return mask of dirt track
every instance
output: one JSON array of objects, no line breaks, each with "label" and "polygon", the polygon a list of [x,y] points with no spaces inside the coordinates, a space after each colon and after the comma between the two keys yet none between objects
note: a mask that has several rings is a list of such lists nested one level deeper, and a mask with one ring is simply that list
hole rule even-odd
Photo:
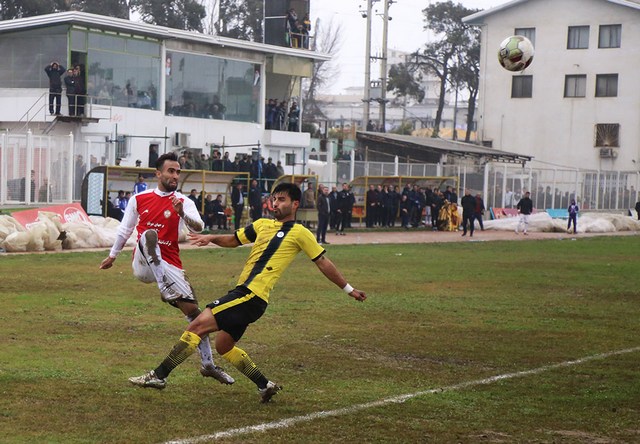
[{"label": "dirt track", "polygon": [[[477,242],[503,240],[527,241],[545,239],[578,239],[586,237],[605,236],[637,236],[640,232],[623,231],[619,232],[595,233],[581,233],[574,235],[558,232],[529,232],[528,235],[516,234],[512,231],[484,230],[486,231],[475,230],[473,238],[468,235],[463,237],[461,232],[435,232],[423,228],[389,232],[374,228],[366,230],[359,229],[355,231],[347,230],[345,236],[337,235],[332,231],[327,233],[327,243],[334,245],[361,244],[384,244],[429,243],[454,242]],[[81,249],[54,251],[17,253],[0,253],[1,255],[61,253],[87,251],[108,251],[109,247],[103,248]],[[191,245],[186,241],[180,244],[181,249],[199,248]],[[133,249],[130,247],[125,247],[125,251]]]}]

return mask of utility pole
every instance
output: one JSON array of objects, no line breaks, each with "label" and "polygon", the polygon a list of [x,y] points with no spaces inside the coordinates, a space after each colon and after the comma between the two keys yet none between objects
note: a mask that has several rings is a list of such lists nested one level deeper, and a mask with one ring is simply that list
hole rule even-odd
[{"label": "utility pole", "polygon": [[380,126],[380,132],[386,132],[386,108],[387,68],[388,40],[388,23],[390,19],[389,16],[389,7],[393,0],[381,0],[384,1],[382,47],[381,68],[381,90],[379,104]]},{"label": "utility pole", "polygon": [[372,7],[374,0],[367,0],[367,7],[366,12],[363,12],[367,21],[366,26],[365,62],[364,98],[363,99],[363,120],[362,125],[366,128],[369,121],[370,107],[371,69],[371,33],[372,11]]}]

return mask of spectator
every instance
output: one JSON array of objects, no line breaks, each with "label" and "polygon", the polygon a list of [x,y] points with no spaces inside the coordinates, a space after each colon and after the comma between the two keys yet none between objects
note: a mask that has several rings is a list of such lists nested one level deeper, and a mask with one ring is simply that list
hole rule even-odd
[{"label": "spectator", "polygon": [[310,37],[309,39],[311,28],[311,22],[309,16],[309,14],[305,14],[301,25],[302,41],[302,45],[304,49],[309,49]]},{"label": "spectator", "polygon": [[240,223],[244,207],[243,185],[240,181],[232,191],[231,196],[232,207],[234,212],[234,229],[237,230],[240,228]]},{"label": "spectator", "polygon": [[285,173],[284,168],[282,165],[281,161],[277,161],[276,170],[277,168],[277,177],[283,176]]},{"label": "spectator", "polygon": [[326,238],[326,234],[329,223],[330,214],[331,210],[330,205],[329,192],[328,187],[321,186],[319,190],[316,208],[318,212],[318,224],[316,232],[316,239],[318,243],[327,244]]},{"label": "spectator", "polygon": [[351,225],[351,218],[354,202],[355,204],[355,198],[347,183],[343,183],[342,190],[338,195],[337,204],[337,213],[338,211],[336,227],[336,234],[341,235],[345,235],[344,230]]},{"label": "spectator", "polygon": [[378,202],[378,194],[376,193],[374,185],[370,183],[369,189],[366,193],[366,199],[365,197],[366,207],[366,228],[372,228],[375,223],[376,213]]},{"label": "spectator", "polygon": [[135,166],[137,167],[141,167],[141,165],[142,161],[138,159],[135,162]]},{"label": "spectator", "polygon": [[148,167],[151,168],[156,168],[156,163],[158,159],[159,154],[158,151],[159,145],[153,143],[149,145],[149,150]]},{"label": "spectator", "polygon": [[470,225],[470,237],[474,236],[473,235],[474,229],[474,216],[476,205],[476,200],[471,194],[470,190],[466,188],[465,193],[461,201],[463,212],[463,219],[462,223],[463,227],[463,232],[462,236],[466,236],[467,232],[467,226]]},{"label": "spectator", "polygon": [[[60,115],[61,105],[62,83],[62,76],[65,72],[65,67],[54,61],[45,67],[45,71],[49,79],[49,111],[51,115]],[[55,111],[54,108],[54,102],[55,104]]]},{"label": "spectator", "polygon": [[68,69],[64,78],[64,81],[66,89],[66,95],[68,100],[69,112],[69,116],[75,117],[77,112],[76,84],[77,80],[74,74],[74,69]]},{"label": "spectator", "polygon": [[298,18],[295,9],[292,8],[287,11],[286,24],[286,37],[290,47],[294,47],[295,48],[299,47],[299,42],[297,34],[298,30],[297,22]]},{"label": "spectator", "polygon": [[289,121],[288,126],[288,131],[293,132],[297,132],[299,131],[298,127],[300,112],[296,102],[293,102],[289,111],[288,116]]},{"label": "spectator", "polygon": [[303,194],[302,203],[301,207],[304,208],[314,208],[315,206],[315,201],[316,201],[313,187],[314,186],[310,183],[307,184],[307,189],[305,190]]},{"label": "spectator", "polygon": [[409,221],[411,206],[410,202],[407,194],[402,194],[399,204],[400,217],[401,221],[401,227],[407,229],[409,228]]},{"label": "spectator", "polygon": [[133,190],[133,194],[136,195],[143,192],[147,190],[148,186],[143,175],[139,173],[137,181],[134,185]]},{"label": "spectator", "polygon": [[197,190],[195,189],[191,189],[190,193],[187,197],[192,201],[198,210],[199,212],[200,210],[200,208],[198,208],[198,201]]},{"label": "spectator", "polygon": [[519,221],[514,232],[518,234],[521,226],[525,227],[524,228],[523,234],[527,236],[527,229],[529,222],[529,217],[533,210],[533,203],[530,197],[530,192],[526,191],[524,196],[518,202],[516,207],[520,215]]},{"label": "spectator", "polygon": [[574,199],[573,198],[570,205],[568,208],[569,218],[568,222],[567,231],[570,231],[572,223],[573,223],[573,234],[577,234],[577,216],[579,212],[579,208]]},{"label": "spectator", "polygon": [[80,65],[75,65],[74,67],[73,74],[75,78],[76,109],[76,116],[83,116],[86,99],[87,90],[85,81],[84,74]]},{"label": "spectator", "polygon": [[213,211],[215,214],[215,222],[216,220],[218,230],[222,229],[226,230],[228,229],[227,224],[227,218],[226,209],[223,203],[222,196],[221,194],[218,194],[213,202]]},{"label": "spectator", "polygon": [[261,218],[262,214],[262,193],[257,180],[251,180],[251,185],[248,196],[250,211],[250,216],[253,222]]}]

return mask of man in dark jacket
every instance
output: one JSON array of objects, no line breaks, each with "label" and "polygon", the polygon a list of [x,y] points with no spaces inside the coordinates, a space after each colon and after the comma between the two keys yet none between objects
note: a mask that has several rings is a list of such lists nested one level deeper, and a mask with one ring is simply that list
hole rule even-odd
[{"label": "man in dark jacket", "polygon": [[[65,67],[61,65],[58,62],[54,61],[49,65],[47,65],[44,69],[49,79],[49,108],[50,114],[60,115],[62,86],[62,76],[65,72]],[[55,112],[54,109],[54,101],[55,103]]]},{"label": "man in dark jacket", "polygon": [[252,221],[255,221],[262,217],[262,193],[257,181],[255,179],[251,181],[251,186],[248,197],[250,209],[250,214]]},{"label": "man in dark jacket", "polygon": [[326,239],[326,234],[329,222],[330,212],[330,206],[329,191],[327,186],[321,187],[320,191],[318,195],[316,207],[318,212],[318,224],[316,232],[316,239],[318,243],[327,244]]},{"label": "man in dark jacket", "polygon": [[76,107],[77,103],[76,92],[76,83],[77,79],[74,75],[73,69],[68,69],[64,78],[64,81],[66,89],[66,95],[68,100],[69,112],[69,116],[76,116]]},{"label": "man in dark jacket", "polygon": [[237,230],[240,228],[240,223],[244,207],[244,199],[242,191],[243,187],[242,183],[240,181],[232,191],[231,196],[232,208],[234,212],[234,229]]},{"label": "man in dark jacket", "polygon": [[372,228],[376,221],[376,216],[378,201],[378,195],[373,184],[369,184],[369,189],[366,194],[366,228]]},{"label": "man in dark jacket", "polygon": [[347,183],[342,184],[343,189],[338,194],[337,204],[338,218],[336,227],[337,233],[335,234],[345,235],[344,230],[346,227],[350,227],[351,221],[351,216],[355,199],[354,195],[351,192]]},{"label": "man in dark jacket", "polygon": [[529,217],[533,210],[533,203],[530,197],[530,193],[528,190],[525,194],[525,196],[520,199],[517,205],[517,209],[520,214],[520,218],[517,226],[515,232],[517,235],[519,232],[520,225],[524,225],[524,229],[523,234],[527,236],[527,229],[529,222]]},{"label": "man in dark jacket", "polygon": [[470,190],[466,189],[465,194],[461,200],[463,211],[463,232],[462,236],[466,236],[467,232],[467,224],[471,225],[470,226],[470,237],[474,236],[473,235],[474,229],[474,216],[476,204],[476,200],[471,194]]}]

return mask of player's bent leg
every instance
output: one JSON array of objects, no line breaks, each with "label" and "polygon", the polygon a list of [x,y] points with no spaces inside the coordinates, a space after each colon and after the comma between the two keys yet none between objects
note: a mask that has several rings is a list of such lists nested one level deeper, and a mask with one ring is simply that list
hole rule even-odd
[{"label": "player's bent leg", "polygon": [[128,378],[132,384],[142,387],[149,388],[163,389],[166,385],[166,379],[174,368],[175,368],[187,359],[196,349],[201,340],[199,336],[190,332],[185,331],[178,342],[173,348],[169,354],[157,368],[141,376]]},{"label": "player's bent leg", "polygon": [[[208,333],[201,336],[201,340],[197,347],[201,358],[201,365],[200,372],[203,377],[211,377],[223,384],[232,385],[235,381],[235,379],[229,375],[221,367],[214,365],[211,346]],[[192,322],[200,315],[201,311],[195,302],[180,300],[175,305],[182,310],[186,318],[189,322]]]},{"label": "player's bent leg", "polygon": [[[242,373],[250,379],[257,385],[261,400],[262,403],[267,403],[276,393],[282,389],[282,386],[270,381],[265,377],[257,366],[247,354],[241,349],[235,346],[222,356]],[[224,334],[225,332],[221,330],[216,337],[216,347],[218,350],[218,343],[217,339],[220,334]]]}]

